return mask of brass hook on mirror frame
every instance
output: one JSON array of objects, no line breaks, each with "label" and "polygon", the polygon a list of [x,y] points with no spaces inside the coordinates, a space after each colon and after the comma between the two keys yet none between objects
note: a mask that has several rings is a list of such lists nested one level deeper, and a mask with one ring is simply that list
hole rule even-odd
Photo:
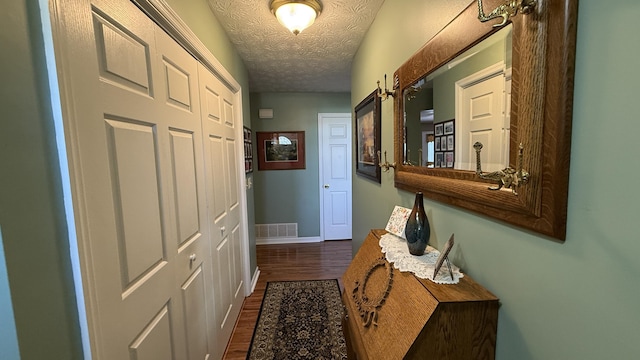
[{"label": "brass hook on mirror frame", "polygon": [[406,158],[403,162],[403,165],[410,166],[414,166],[414,165],[411,160],[410,155],[410,149],[407,149]]},{"label": "brass hook on mirror frame", "polygon": [[518,169],[515,169],[508,167],[502,170],[488,173],[483,173],[481,167],[480,152],[483,146],[481,142],[476,142],[473,146],[476,152],[476,164],[477,166],[476,173],[481,179],[490,180],[497,182],[497,187],[489,187],[490,190],[500,190],[502,187],[511,188],[514,195],[518,196],[517,188],[521,185],[527,184],[529,177],[529,173],[525,170],[522,169],[523,165],[523,144],[520,142],[518,156]]},{"label": "brass hook on mirror frame", "polygon": [[407,149],[406,158],[403,162],[403,165],[410,166],[423,166],[422,161],[422,149],[418,149],[418,160],[417,164],[412,161],[411,158],[411,150],[409,149]]},{"label": "brass hook on mirror frame", "polygon": [[387,153],[385,150],[384,155],[384,159],[385,159],[384,163],[382,163],[381,158],[381,152],[379,149],[377,152],[378,158],[378,162],[379,166],[384,172],[388,172],[390,168],[396,169],[396,163],[389,163],[387,160]]},{"label": "brass hook on mirror frame", "polygon": [[510,17],[516,16],[519,11],[525,14],[531,13],[537,4],[537,0],[508,0],[503,4],[499,6],[486,16],[484,13],[482,0],[478,0],[478,9],[479,13],[478,18],[481,22],[486,22],[501,17],[503,18],[502,22],[492,26],[497,27],[502,26],[506,24]]},{"label": "brass hook on mirror frame", "polygon": [[377,96],[381,98],[382,101],[385,101],[389,96],[394,97],[396,92],[395,91],[390,91],[387,87],[387,76],[385,73],[384,78],[385,83],[385,87],[384,92],[380,87],[380,82],[378,79],[377,83],[378,87],[377,88]]}]

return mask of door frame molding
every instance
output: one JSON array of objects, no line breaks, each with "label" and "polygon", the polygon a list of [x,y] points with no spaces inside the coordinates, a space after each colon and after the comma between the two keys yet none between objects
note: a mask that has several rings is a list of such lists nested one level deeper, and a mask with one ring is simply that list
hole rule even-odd
[{"label": "door frame molding", "polygon": [[[324,226],[324,202],[323,179],[323,129],[324,121],[325,119],[340,118],[351,118],[351,127],[353,123],[352,113],[318,113],[318,163],[319,183],[319,209],[320,231],[320,241],[325,241]],[[351,145],[351,157],[353,154],[353,142]],[[353,187],[353,177],[351,173],[350,175],[352,179],[351,183]],[[352,190],[352,199],[353,197],[353,188]],[[353,141],[353,138],[348,140]],[[352,162],[352,159],[347,160]]]}]

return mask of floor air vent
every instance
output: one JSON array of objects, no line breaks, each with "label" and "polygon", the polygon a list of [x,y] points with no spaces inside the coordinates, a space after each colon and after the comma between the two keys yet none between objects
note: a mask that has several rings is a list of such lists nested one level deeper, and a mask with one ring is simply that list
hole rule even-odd
[{"label": "floor air vent", "polygon": [[255,224],[256,234],[256,238],[266,239],[289,238],[298,238],[298,223],[279,223],[277,224]]}]

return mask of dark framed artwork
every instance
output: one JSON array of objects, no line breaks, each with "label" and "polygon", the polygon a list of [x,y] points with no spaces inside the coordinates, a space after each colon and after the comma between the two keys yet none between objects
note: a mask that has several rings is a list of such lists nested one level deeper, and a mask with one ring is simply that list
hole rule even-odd
[{"label": "dark framed artwork", "polygon": [[245,169],[245,173],[253,172],[253,155],[252,134],[252,130],[247,127],[243,127],[244,143],[244,147]]},{"label": "dark framed artwork", "polygon": [[454,136],[452,135],[448,135],[447,138],[447,149],[445,150],[453,151],[454,149]]},{"label": "dark framed artwork", "polygon": [[449,135],[454,134],[454,120],[450,120],[443,123],[444,125],[444,130],[443,134],[445,135]]},{"label": "dark framed artwork", "polygon": [[305,169],[305,135],[304,131],[274,131],[272,132],[256,132],[258,149],[258,170],[282,170]]},{"label": "dark framed artwork", "polygon": [[453,168],[454,166],[454,154],[451,150],[451,152],[446,152],[444,153],[446,166],[448,168]]},{"label": "dark framed artwork", "polygon": [[435,154],[435,167],[437,168],[446,167],[446,165],[444,162],[444,153],[442,152],[438,152],[436,153]]},{"label": "dark framed artwork", "polygon": [[377,153],[380,149],[381,139],[380,121],[381,117],[381,101],[375,90],[364,99],[354,108],[355,112],[356,162],[356,174],[381,183],[381,172],[378,163]]},{"label": "dark framed artwork", "polygon": [[439,136],[443,135],[443,123],[437,123],[439,124],[435,124],[435,136]]}]

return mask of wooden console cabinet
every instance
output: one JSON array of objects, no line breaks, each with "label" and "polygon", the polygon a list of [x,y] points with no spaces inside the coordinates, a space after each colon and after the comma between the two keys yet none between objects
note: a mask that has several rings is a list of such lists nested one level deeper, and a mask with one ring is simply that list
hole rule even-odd
[{"label": "wooden console cabinet", "polygon": [[[458,284],[444,285],[421,279],[408,272],[402,272],[389,266],[378,244],[381,236],[385,234],[385,230],[372,230],[367,237],[342,278],[344,289],[342,296],[346,311],[343,321],[343,328],[348,347],[349,359],[426,359],[467,360],[494,359],[499,301],[496,297],[465,274]],[[375,314],[369,313],[362,317],[357,302],[362,303],[362,293],[369,304],[377,304],[377,299],[386,298]],[[363,326],[367,320],[372,320],[369,326]]]}]

